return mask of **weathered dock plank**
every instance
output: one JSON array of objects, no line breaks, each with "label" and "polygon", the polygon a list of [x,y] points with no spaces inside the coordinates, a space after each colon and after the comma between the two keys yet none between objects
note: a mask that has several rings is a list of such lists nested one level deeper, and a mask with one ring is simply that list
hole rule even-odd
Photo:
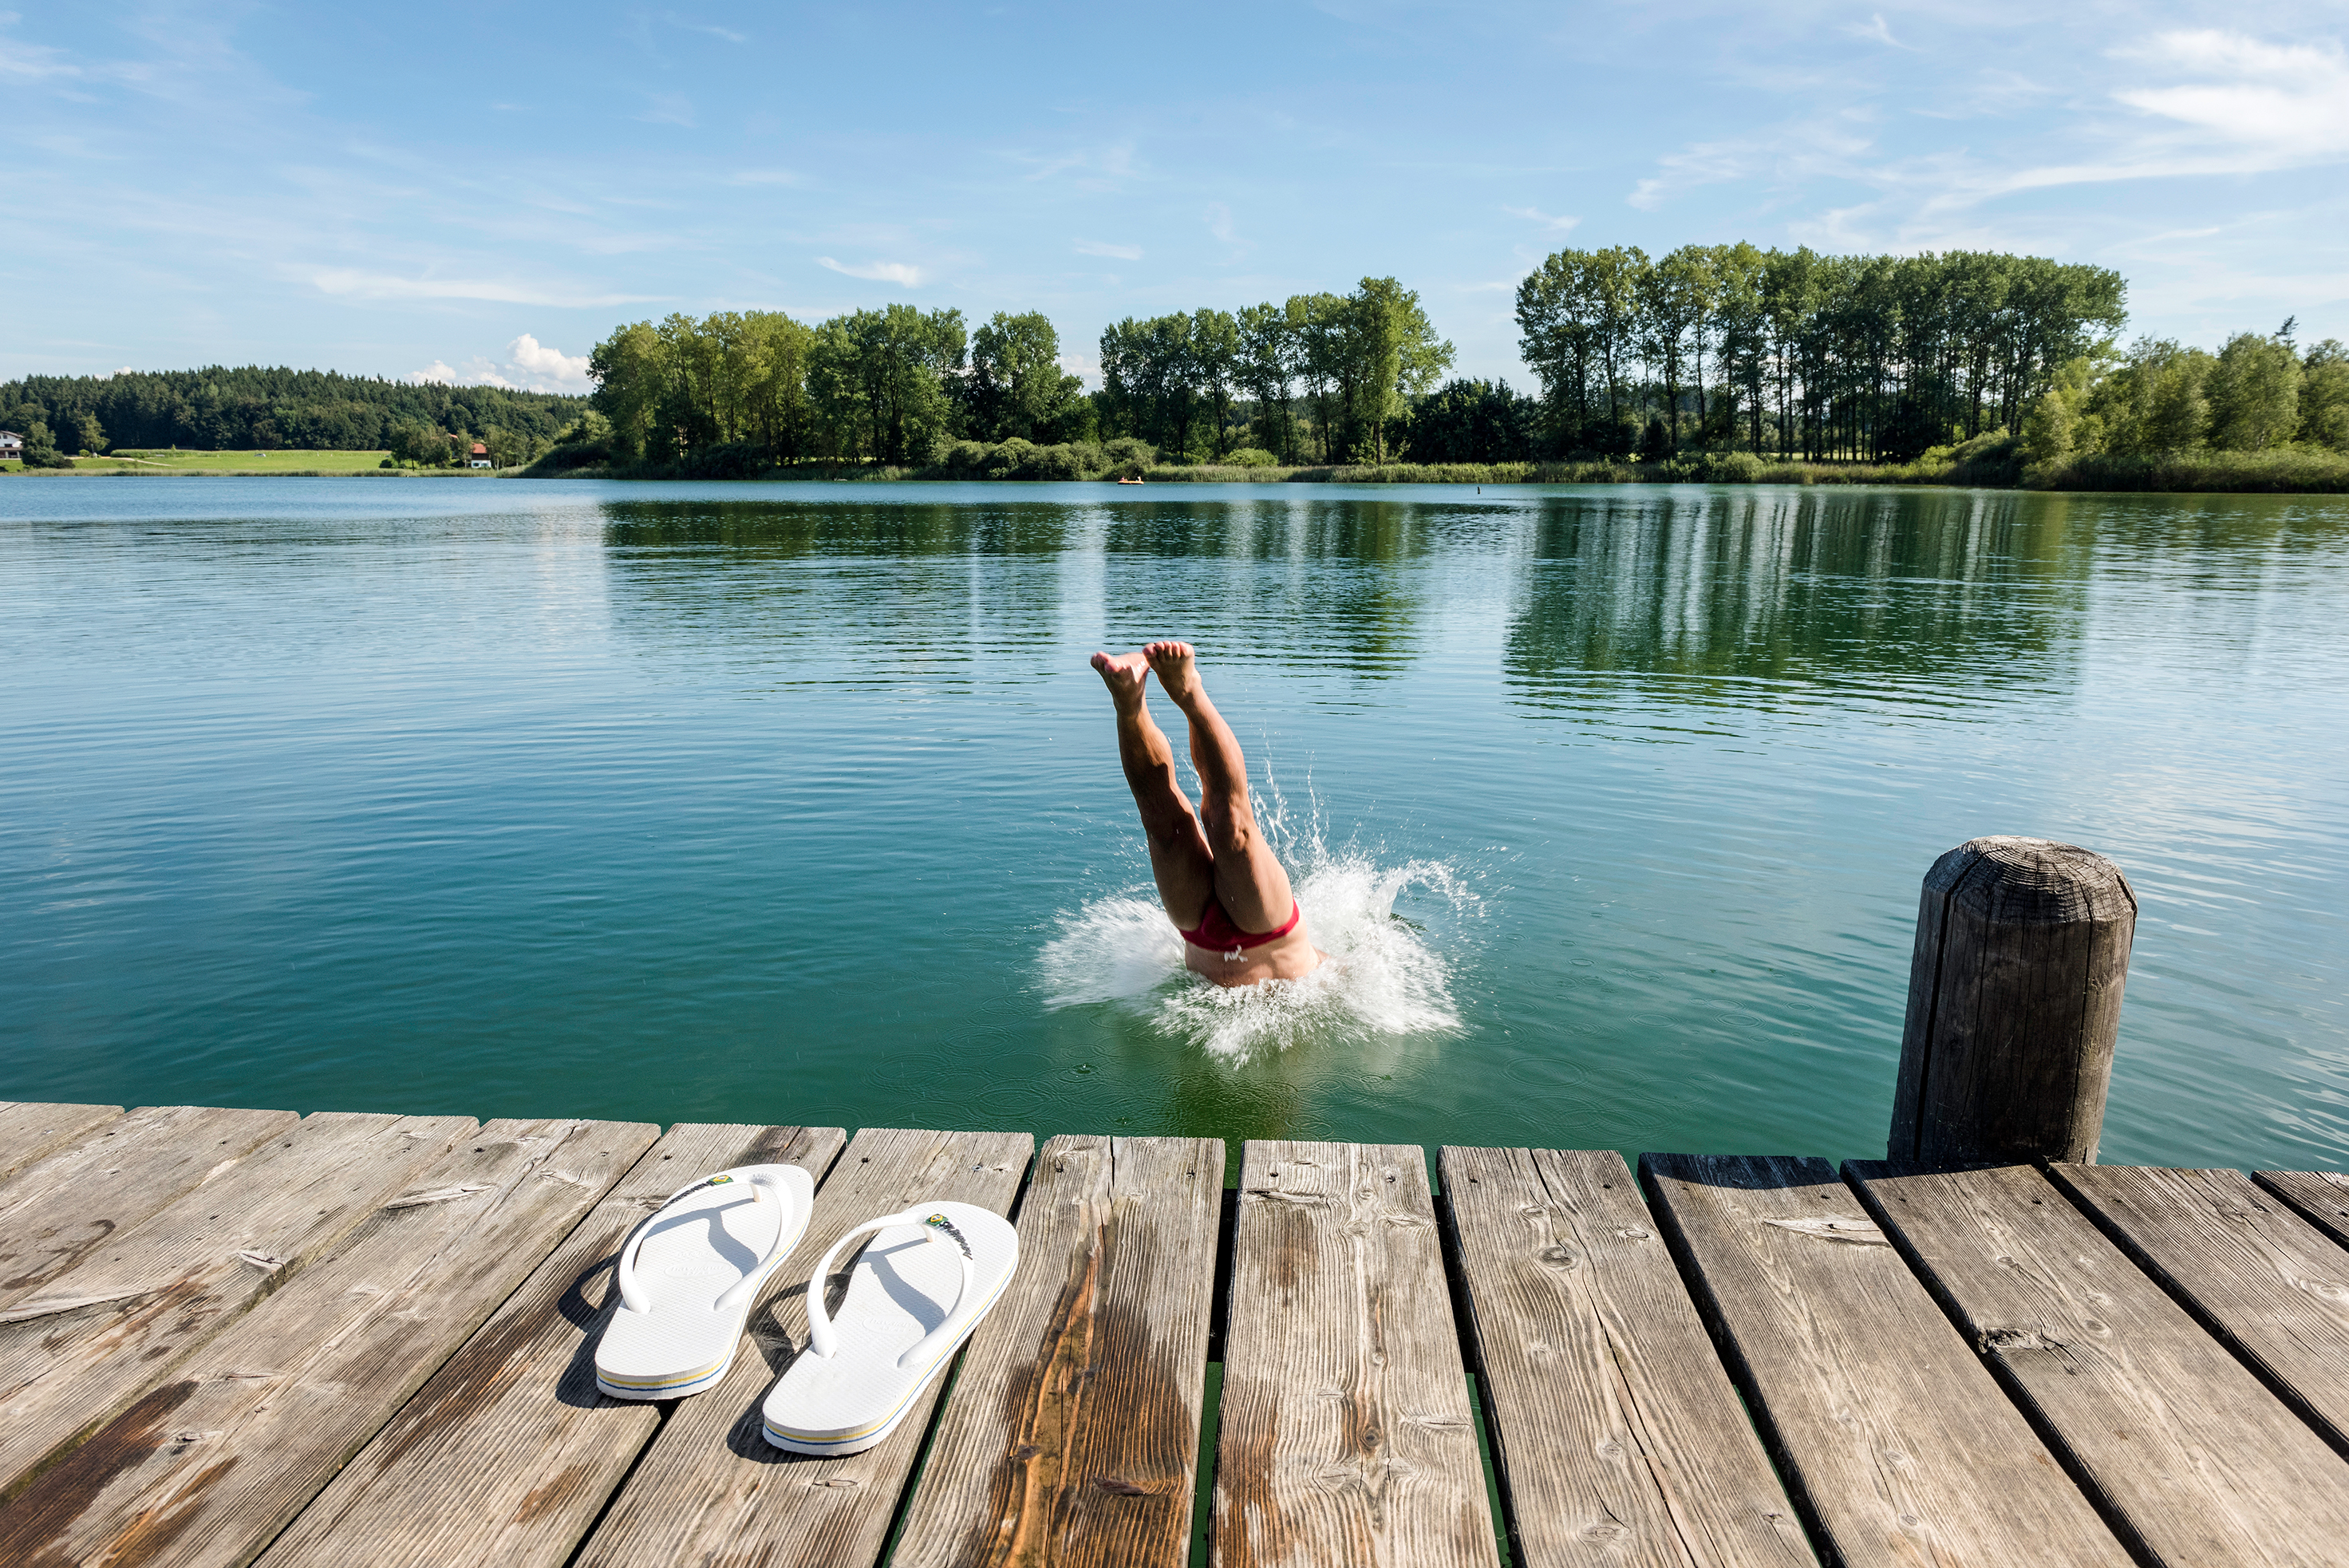
[{"label": "weathered dock plank", "polygon": [[1034,1143],[1030,1134],[866,1129],[858,1133],[817,1195],[813,1219],[791,1264],[778,1273],[776,1292],[752,1315],[750,1343],[717,1387],[682,1402],[651,1445],[576,1561],[581,1568],[647,1568],[651,1565],[852,1568],[877,1561],[944,1380],[935,1381],[888,1439],[861,1454],[834,1459],[789,1456],[768,1446],[761,1432],[760,1407],[769,1388],[805,1342],[804,1275],[843,1232],[864,1220],[928,1199],[957,1199],[1007,1212],[1017,1196]]},{"label": "weathered dock plank", "polygon": [[1939,1172],[1875,1161],[1846,1167],[1865,1201],[2018,1401],[2059,1444],[2078,1475],[2149,1562],[2199,1568],[2306,1563],[2310,1542],[2349,1541],[2349,1467],[2031,1165]]},{"label": "weathered dock plank", "polygon": [[1440,1166],[1483,1383],[1495,1470],[1511,1508],[1516,1561],[1531,1568],[1590,1563],[1661,1568],[1732,1564],[1812,1564],[1816,1558],[1621,1157],[1614,1152],[1444,1147]]},{"label": "weathered dock plank", "polygon": [[2349,1175],[2331,1172],[2255,1171],[2252,1178],[2260,1186],[2275,1194],[2338,1244],[2349,1248]]},{"label": "weathered dock plank", "polygon": [[1295,1563],[1495,1564],[1499,1557],[1422,1150],[1418,1147],[1251,1141],[1245,1146],[1235,1236],[1216,1470],[1213,1557],[1219,1568]]},{"label": "weathered dock plank", "polygon": [[2123,1568],[2131,1559],[1834,1170],[1816,1158],[1646,1154],[1640,1167],[1684,1276],[1790,1485],[1831,1559],[1850,1567],[2032,1563]]},{"label": "weathered dock plank", "polygon": [[2168,1169],[2060,1165],[2050,1168],[2053,1180],[2101,1221],[2128,1254],[2318,1428],[2337,1450],[2349,1454],[2349,1253],[2239,1170]]},{"label": "weathered dock plank", "polygon": [[564,1563],[660,1424],[657,1405],[605,1399],[595,1388],[592,1354],[614,1301],[610,1264],[626,1233],[678,1188],[703,1173],[753,1163],[799,1164],[822,1182],[847,1139],[840,1128],[680,1124],[645,1154],[517,1290],[309,1505],[261,1559],[264,1568],[341,1568],[354,1560],[356,1542],[370,1568],[440,1568],[459,1563],[497,1563],[502,1568],[551,1568]]},{"label": "weathered dock plank", "polygon": [[300,1119],[292,1112],[153,1106],[117,1117],[27,1168],[0,1192],[0,1323],[21,1302],[42,1294],[92,1251],[143,1221],[268,1140],[287,1133]]},{"label": "weathered dock plank", "polygon": [[1031,1568],[1176,1568],[1187,1562],[1225,1158],[1221,1139],[1059,1137],[1044,1145],[1019,1211],[1020,1271],[969,1346],[892,1558],[893,1568],[968,1568],[978,1564],[1020,1564]]},{"label": "weathered dock plank", "polygon": [[49,1286],[47,1295],[17,1303],[16,1320],[0,1325],[0,1488],[12,1492],[39,1466],[169,1379],[180,1363],[272,1290],[281,1286],[475,1127],[471,1119],[320,1112],[86,1257]]},{"label": "weathered dock plank", "polygon": [[182,1361],[173,1376],[47,1469],[0,1514],[0,1562],[128,1562],[187,1568],[241,1568],[262,1549],[650,1146],[658,1129],[642,1124],[507,1120],[491,1122],[414,1177],[412,1186],[367,1217],[304,1272]]},{"label": "weathered dock plank", "polygon": [[122,1116],[121,1106],[21,1102],[0,1102],[0,1182],[5,1182],[28,1166]]}]

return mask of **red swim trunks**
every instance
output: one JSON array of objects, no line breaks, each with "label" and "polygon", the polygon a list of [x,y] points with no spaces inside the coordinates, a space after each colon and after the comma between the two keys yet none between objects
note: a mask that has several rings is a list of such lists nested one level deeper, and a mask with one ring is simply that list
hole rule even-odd
[{"label": "red swim trunks", "polygon": [[1211,894],[1195,929],[1179,931],[1185,941],[1206,950],[1218,951],[1237,951],[1266,944],[1288,934],[1301,920],[1301,909],[1293,899],[1291,916],[1278,929],[1262,933],[1245,932],[1231,920],[1216,897]]}]

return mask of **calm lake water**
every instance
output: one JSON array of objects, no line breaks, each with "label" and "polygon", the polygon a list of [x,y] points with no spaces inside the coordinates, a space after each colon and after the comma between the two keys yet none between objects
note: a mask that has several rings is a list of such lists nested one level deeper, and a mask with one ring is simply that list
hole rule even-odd
[{"label": "calm lake water", "polygon": [[[2337,1168],[2349,1163],[2349,506],[2335,499],[2105,497],[1809,490],[780,485],[189,479],[0,483],[0,1097],[594,1116],[1881,1155],[1920,879],[1938,853],[1980,833],[2057,836],[2116,857],[2143,904],[2104,1147],[2107,1161]],[[1216,995],[1175,972],[1089,653],[1187,636],[1243,742],[1332,968],[1283,997]]]}]

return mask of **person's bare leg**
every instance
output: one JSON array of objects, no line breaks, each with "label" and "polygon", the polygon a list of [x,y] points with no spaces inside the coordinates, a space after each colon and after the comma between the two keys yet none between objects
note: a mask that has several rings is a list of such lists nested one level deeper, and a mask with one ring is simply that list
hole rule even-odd
[{"label": "person's bare leg", "polygon": [[1172,744],[1147,711],[1144,687],[1150,670],[1141,652],[1114,656],[1097,651],[1091,661],[1110,690],[1115,708],[1120,760],[1144,827],[1154,879],[1164,908],[1179,929],[1195,928],[1216,889],[1213,857],[1197,819],[1177,780]]},{"label": "person's bare leg", "polygon": [[1142,652],[1164,691],[1189,720],[1192,757],[1202,784],[1201,807],[1216,897],[1232,920],[1246,931],[1269,931],[1288,923],[1293,906],[1293,890],[1284,867],[1264,842],[1252,815],[1245,759],[1236,736],[1206,696],[1197,672],[1194,649],[1185,641],[1163,641],[1146,645]]}]

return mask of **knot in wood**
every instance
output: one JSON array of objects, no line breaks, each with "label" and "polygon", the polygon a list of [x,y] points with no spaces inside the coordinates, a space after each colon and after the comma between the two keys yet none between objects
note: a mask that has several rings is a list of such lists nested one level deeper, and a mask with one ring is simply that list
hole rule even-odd
[{"label": "knot in wood", "polygon": [[1537,1254],[1537,1260],[1547,1265],[1562,1270],[1570,1270],[1577,1266],[1578,1259],[1575,1252],[1564,1245],[1555,1243],[1540,1250]]},{"label": "knot in wood", "polygon": [[1152,1495],[1149,1488],[1121,1478],[1095,1476],[1092,1480],[1092,1485],[1102,1491],[1119,1496],[1145,1496]]}]

